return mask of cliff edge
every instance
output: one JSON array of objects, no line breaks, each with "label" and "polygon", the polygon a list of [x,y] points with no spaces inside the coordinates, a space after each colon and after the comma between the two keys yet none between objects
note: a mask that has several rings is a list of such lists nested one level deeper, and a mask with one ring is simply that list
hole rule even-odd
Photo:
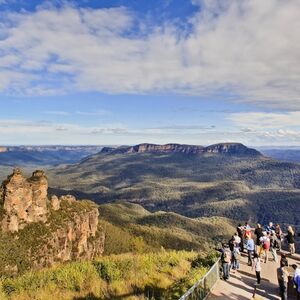
[{"label": "cliff edge", "polygon": [[203,154],[207,153],[222,154],[234,155],[239,156],[259,156],[262,154],[260,152],[254,149],[249,148],[244,145],[240,143],[222,143],[211,145],[206,147],[198,145],[176,144],[168,144],[162,145],[154,144],[145,143],[132,146],[123,146],[115,148],[111,147],[104,147],[100,153],[109,154],[139,153],[173,153],[196,154]]},{"label": "cliff edge", "polygon": [[102,254],[104,250],[104,232],[98,222],[99,212],[97,205],[93,202],[84,200],[79,202],[72,196],[62,196],[58,198],[54,195],[48,198],[48,181],[44,172],[40,170],[35,171],[30,178],[25,178],[20,169],[15,169],[13,173],[2,183],[0,190],[0,223],[1,221],[0,243],[2,246],[0,250],[0,269],[13,273],[32,268],[38,268],[52,265],[58,262],[85,259],[91,259],[98,255]]}]

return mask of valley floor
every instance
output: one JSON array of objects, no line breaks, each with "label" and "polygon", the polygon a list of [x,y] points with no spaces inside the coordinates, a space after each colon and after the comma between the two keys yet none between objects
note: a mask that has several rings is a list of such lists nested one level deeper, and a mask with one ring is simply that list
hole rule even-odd
[{"label": "valley floor", "polygon": [[[235,273],[231,273],[231,277],[228,281],[220,280],[219,281],[209,297],[208,296],[208,300],[224,299],[237,300],[257,299],[258,300],[274,300],[281,299],[279,295],[279,291],[277,279],[277,269],[280,264],[272,261],[267,262],[266,264],[262,263],[262,273],[261,271],[262,278],[261,285],[257,289],[255,297],[253,299],[253,294],[256,281],[255,273],[247,264],[247,257],[245,253],[241,259],[240,266],[240,270]],[[294,260],[288,257],[289,265],[300,262],[300,255],[296,255]],[[293,300],[290,296],[288,299]]]}]

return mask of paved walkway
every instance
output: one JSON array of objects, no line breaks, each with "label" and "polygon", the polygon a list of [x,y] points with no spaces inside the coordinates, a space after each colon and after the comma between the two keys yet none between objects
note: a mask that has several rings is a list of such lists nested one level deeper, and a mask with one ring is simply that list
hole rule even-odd
[{"label": "paved walkway", "polygon": [[[215,287],[211,294],[208,298],[208,300],[223,299],[234,299],[238,300],[255,299],[260,300],[264,299],[273,300],[281,299],[279,296],[279,291],[277,279],[277,269],[280,263],[276,263],[270,260],[266,264],[262,262],[262,268],[261,277],[262,275],[261,285],[257,289],[255,298],[253,298],[254,287],[256,282],[255,272],[247,265],[247,256],[243,253],[241,260],[240,270],[235,272],[236,273],[231,272],[231,277],[228,281],[220,280]],[[294,263],[300,264],[300,255],[297,255],[294,260],[288,257],[289,264],[291,265]]]}]

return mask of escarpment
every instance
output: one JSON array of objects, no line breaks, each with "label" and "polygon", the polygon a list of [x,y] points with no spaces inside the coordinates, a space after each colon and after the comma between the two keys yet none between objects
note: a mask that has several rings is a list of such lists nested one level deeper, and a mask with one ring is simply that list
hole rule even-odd
[{"label": "escarpment", "polygon": [[249,148],[242,144],[238,143],[223,143],[207,146],[207,147],[195,145],[177,144],[169,144],[161,145],[146,143],[128,147],[122,146],[117,148],[109,147],[104,147],[101,151],[101,153],[108,154],[113,154],[136,153],[173,153],[196,154],[203,154],[208,153],[221,154],[225,154],[241,156],[245,155],[258,156],[262,155],[256,150]]},{"label": "escarpment", "polygon": [[0,247],[0,269],[7,270],[21,271],[25,269],[36,268],[53,265],[57,262],[85,259],[91,259],[98,255],[102,255],[104,248],[104,232],[99,224],[99,213],[97,205],[93,202],[84,200],[78,201],[72,196],[63,196],[59,197],[52,195],[49,200],[47,192],[48,188],[48,182],[44,172],[39,170],[34,172],[30,178],[25,178],[20,169],[15,169],[13,173],[2,184],[0,191],[1,198],[0,213],[1,228],[0,237],[0,243],[7,245],[7,247]]}]

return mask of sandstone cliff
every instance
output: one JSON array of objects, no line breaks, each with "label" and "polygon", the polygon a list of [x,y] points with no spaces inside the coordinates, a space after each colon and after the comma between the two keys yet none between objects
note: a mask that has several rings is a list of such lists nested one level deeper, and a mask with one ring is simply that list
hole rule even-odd
[{"label": "sandstone cliff", "polygon": [[14,232],[22,228],[24,228],[25,224],[39,221],[46,222],[48,210],[47,207],[47,195],[48,183],[43,171],[35,171],[29,179],[24,178],[21,171],[19,169],[15,169],[12,175],[8,176],[7,180],[4,181],[2,185],[2,200],[5,213],[2,223],[2,230]]},{"label": "sandstone cliff", "polygon": [[206,147],[194,145],[178,144],[168,144],[162,145],[143,143],[145,144],[141,144],[133,146],[124,146],[116,148],[108,147],[104,147],[101,151],[101,153],[119,154],[126,153],[148,153],[146,152],[155,153],[176,153],[195,154],[216,153],[220,154],[241,155],[255,155],[253,156],[261,155],[257,150],[249,148],[239,143],[222,143],[209,146]]},{"label": "sandstone cliff", "polygon": [[98,255],[101,255],[104,249],[104,233],[98,222],[99,213],[97,205],[93,202],[89,201],[78,201],[72,196],[62,196],[59,198],[53,195],[49,200],[47,195],[48,185],[48,181],[43,171],[35,171],[30,178],[25,178],[19,169],[15,169],[13,173],[2,184],[0,191],[0,197],[1,201],[0,210],[0,219],[1,223],[0,240],[0,269],[18,271],[34,267],[38,268],[51,265],[57,262],[84,259],[91,259]]},{"label": "sandstone cliff", "polygon": [[7,152],[8,150],[8,148],[6,147],[0,146],[0,153],[3,152]]}]

